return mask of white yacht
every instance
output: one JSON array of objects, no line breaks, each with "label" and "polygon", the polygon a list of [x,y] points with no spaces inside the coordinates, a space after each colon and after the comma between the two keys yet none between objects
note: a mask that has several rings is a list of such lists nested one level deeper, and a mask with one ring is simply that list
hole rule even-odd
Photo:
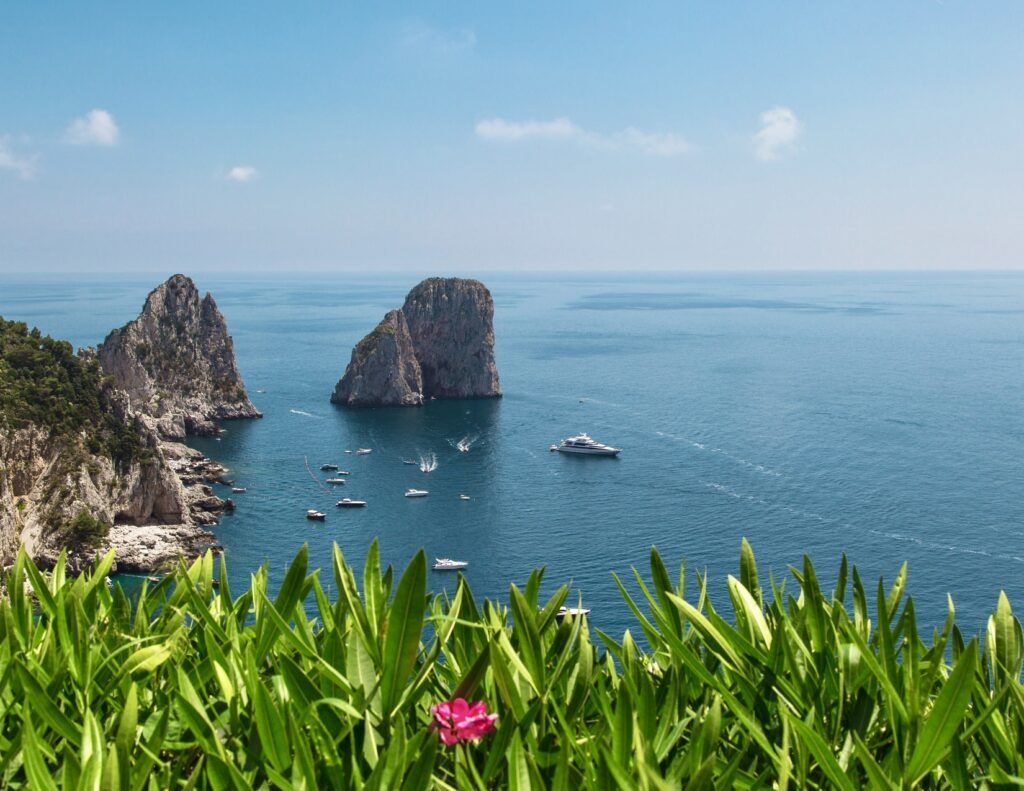
[{"label": "white yacht", "polygon": [[346,479],[341,477],[334,477],[326,479],[326,483],[331,484],[338,485],[342,485],[346,483]]},{"label": "white yacht", "polygon": [[550,446],[550,450],[566,453],[571,453],[610,456],[615,456],[620,453],[621,449],[597,442],[584,432],[578,435],[564,439],[558,444]]},{"label": "white yacht", "polygon": [[448,558],[436,558],[433,567],[434,570],[460,570],[468,567],[468,562],[455,560]]},{"label": "white yacht", "polygon": [[321,471],[332,471],[338,469],[338,464],[326,463],[320,466]]},{"label": "white yacht", "polygon": [[355,451],[357,455],[366,455],[372,452],[372,448],[359,448]]},{"label": "white yacht", "polygon": [[247,491],[246,487],[242,487],[235,486],[231,487],[231,491],[235,493],[244,493]]},{"label": "white yacht", "polygon": [[366,501],[350,499],[351,498],[344,498],[336,502],[337,507],[355,508],[364,507],[367,505]]},{"label": "white yacht", "polygon": [[313,520],[324,521],[326,517],[325,513],[318,511],[314,509],[308,509],[306,515],[307,519]]},{"label": "white yacht", "polygon": [[464,494],[459,494],[459,499],[463,501],[467,501],[471,499],[472,498],[468,495]]},{"label": "white yacht", "polygon": [[589,615],[591,611],[589,608],[582,608],[561,606],[556,614],[556,618],[563,618],[566,616],[576,617]]},{"label": "white yacht", "polygon": [[430,493],[426,490],[422,490],[411,488],[405,492],[404,496],[412,498],[413,497],[425,497]]}]

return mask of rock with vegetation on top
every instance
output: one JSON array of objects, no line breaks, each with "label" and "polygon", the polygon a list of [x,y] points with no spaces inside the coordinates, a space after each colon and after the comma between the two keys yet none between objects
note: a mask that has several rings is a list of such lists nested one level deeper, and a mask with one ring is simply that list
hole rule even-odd
[{"label": "rock with vegetation on top", "polygon": [[127,393],[132,409],[152,418],[160,435],[168,439],[181,439],[187,434],[212,434],[217,432],[216,420],[262,417],[249,399],[235,360],[233,345],[223,316],[209,292],[202,299],[192,279],[178,273],[150,293],[138,318],[111,332],[97,350],[103,372],[113,378],[115,386]]},{"label": "rock with vegetation on top", "polygon": [[352,357],[331,398],[332,402],[352,406],[409,406],[422,404],[426,399],[492,398],[502,395],[494,356],[493,300],[487,288],[477,280],[457,278],[429,278],[411,289],[401,310],[390,311],[380,325],[353,349]]},{"label": "rock with vegetation on top", "polygon": [[401,405],[406,406],[422,404],[423,386],[420,366],[414,352],[408,326],[401,310],[390,311],[373,331],[361,340],[353,350],[352,358],[345,376],[339,381],[331,398],[333,402],[350,406],[380,405]]}]

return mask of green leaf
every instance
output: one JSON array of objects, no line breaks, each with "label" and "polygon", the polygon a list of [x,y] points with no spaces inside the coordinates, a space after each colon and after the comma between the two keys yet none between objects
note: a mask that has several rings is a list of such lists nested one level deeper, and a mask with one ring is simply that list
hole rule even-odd
[{"label": "green leaf", "polygon": [[969,704],[977,663],[977,642],[973,639],[958,660],[952,672],[943,685],[928,716],[920,730],[916,746],[904,772],[904,780],[912,786],[917,783],[941,761],[956,731],[963,723],[963,718]]},{"label": "green leaf", "polygon": [[400,697],[415,664],[422,633],[426,594],[426,558],[422,548],[415,556],[400,579],[395,595],[388,611],[382,668],[381,689],[385,713],[390,713]]}]

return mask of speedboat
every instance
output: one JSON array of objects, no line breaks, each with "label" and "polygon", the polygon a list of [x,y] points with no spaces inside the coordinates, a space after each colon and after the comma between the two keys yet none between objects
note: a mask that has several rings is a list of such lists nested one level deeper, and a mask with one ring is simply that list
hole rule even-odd
[{"label": "speedboat", "polygon": [[346,454],[350,454],[353,452],[349,449],[345,449],[344,452]]},{"label": "speedboat", "polygon": [[337,473],[340,476],[347,476],[352,474],[348,471],[344,470],[338,470]]},{"label": "speedboat", "polygon": [[433,566],[433,570],[460,570],[468,567],[468,562],[455,560],[448,558],[437,558]]},{"label": "speedboat", "polygon": [[336,507],[353,508],[364,507],[367,505],[366,501],[350,499],[351,498],[343,498],[336,503]]},{"label": "speedboat", "polygon": [[313,520],[324,521],[326,517],[326,513],[318,511],[314,509],[308,509],[306,513],[306,519]]},{"label": "speedboat", "polygon": [[331,484],[338,485],[345,484],[346,482],[345,478],[337,477],[334,477],[326,479],[326,483]]},{"label": "speedboat", "polygon": [[468,495],[464,494],[459,494],[459,499],[463,501],[467,501],[471,499],[472,498]]},{"label": "speedboat", "polygon": [[591,611],[589,608],[561,606],[556,613],[556,618],[563,618],[568,615],[569,616],[576,617],[589,615]]},{"label": "speedboat", "polygon": [[412,498],[415,497],[425,497],[430,493],[426,490],[422,490],[410,488],[405,492],[404,496]]},{"label": "speedboat", "polygon": [[357,455],[366,455],[371,453],[373,449],[367,448],[359,448],[355,451]]},{"label": "speedboat", "polygon": [[244,493],[248,490],[244,487],[239,487],[235,486],[231,488],[231,491],[235,493]]},{"label": "speedboat", "polygon": [[407,465],[411,465],[415,466],[419,464],[419,462],[415,460],[409,459],[403,459],[403,464]]},{"label": "speedboat", "polygon": [[338,470],[338,465],[336,464],[325,463],[320,466],[321,471],[331,471]]},{"label": "speedboat", "polygon": [[609,456],[615,456],[620,453],[621,449],[600,443],[592,439],[589,435],[583,433],[578,435],[564,439],[558,444],[550,447],[551,451],[570,453]]}]

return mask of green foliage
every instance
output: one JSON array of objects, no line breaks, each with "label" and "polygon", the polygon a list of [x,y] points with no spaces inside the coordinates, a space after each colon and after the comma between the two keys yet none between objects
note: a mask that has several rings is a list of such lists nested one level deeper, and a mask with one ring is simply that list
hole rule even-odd
[{"label": "green foliage", "polygon": [[[336,547],[330,597],[302,549],[273,600],[268,594],[266,568],[253,573],[249,590],[233,598],[223,560],[217,572],[210,554],[141,593],[135,603],[105,581],[113,556],[79,579],[66,579],[63,557],[46,577],[21,553],[6,579],[7,596],[0,604],[0,787],[442,789],[513,788],[946,788],[1019,786],[1024,776],[1024,696],[1020,681],[1024,636],[1005,596],[1000,597],[981,646],[958,631],[953,611],[927,644],[919,638],[912,599],[904,596],[905,566],[890,589],[879,583],[872,612],[860,576],[843,559],[834,591],[822,592],[809,559],[792,571],[797,591],[761,586],[752,550],[743,543],[740,577],[727,579],[732,613],[726,618],[714,608],[699,574],[688,597],[684,567],[674,581],[653,549],[649,581],[635,572],[635,596],[619,583],[645,641],[591,632],[585,618],[556,617],[568,589],[541,601],[541,572],[510,592],[509,605],[477,601],[462,578],[451,598],[426,594],[426,559],[420,551],[397,581],[391,567],[381,570],[376,543],[370,549],[360,584]],[[445,747],[430,728],[432,703],[457,697],[484,701],[499,717],[497,729],[482,741]]]},{"label": "green foliage", "polygon": [[68,527],[71,539],[84,545],[96,547],[109,534],[110,525],[97,519],[86,511],[82,509]]},{"label": "green foliage", "polygon": [[84,442],[90,453],[107,455],[123,468],[141,454],[141,442],[133,428],[117,418],[109,402],[109,384],[102,376],[95,357],[76,355],[68,342],[42,335],[37,328],[29,330],[26,324],[0,319],[0,428],[21,428],[32,425],[48,430],[52,437]]}]

